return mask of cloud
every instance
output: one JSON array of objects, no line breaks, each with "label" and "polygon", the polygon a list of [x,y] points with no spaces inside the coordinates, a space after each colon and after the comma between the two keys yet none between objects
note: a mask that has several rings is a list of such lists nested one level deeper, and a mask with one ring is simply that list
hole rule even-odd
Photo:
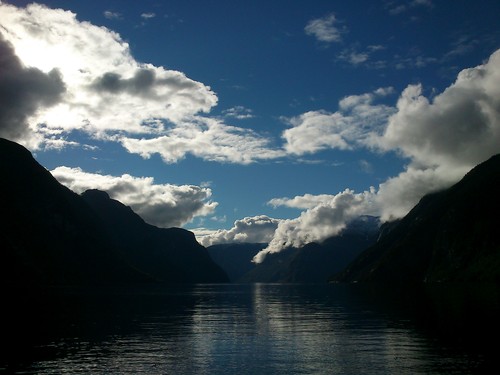
[{"label": "cloud", "polygon": [[119,20],[123,19],[122,14],[108,10],[105,10],[103,14],[105,18],[106,18],[110,20]]},{"label": "cloud", "polygon": [[327,43],[341,42],[341,32],[335,25],[337,22],[336,16],[332,13],[321,18],[310,20],[304,29],[306,34],[313,36],[319,41]]},{"label": "cloud", "polygon": [[397,112],[390,118],[385,131],[378,144],[384,149],[389,150],[397,149],[405,156],[411,158],[414,164],[428,167],[439,166],[455,167],[460,166],[471,168],[499,151],[500,137],[500,49],[492,54],[486,63],[477,67],[463,70],[458,76],[455,82],[431,101],[422,95],[422,85],[410,85],[402,93],[397,103]]},{"label": "cloud", "polygon": [[240,120],[254,118],[253,111],[243,106],[237,106],[233,107],[223,111],[222,114],[225,118],[234,118]]},{"label": "cloud", "polygon": [[216,119],[197,117],[183,123],[182,125],[165,130],[164,135],[152,138],[137,139],[124,137],[120,140],[123,146],[131,153],[137,153],[146,159],[152,155],[158,153],[166,163],[174,163],[182,159],[188,154],[196,156],[205,160],[228,163],[249,164],[258,160],[264,160],[275,159],[287,155],[283,150],[273,149],[268,139],[262,137],[250,130],[227,125]]},{"label": "cloud", "polygon": [[[304,210],[298,218],[281,221],[268,247],[255,258],[255,262],[261,262],[267,253],[279,251],[287,246],[299,246],[312,241],[320,241],[337,234],[350,220],[360,215],[377,215],[384,221],[403,217],[426,194],[444,189],[457,182],[472,168],[500,151],[500,49],[483,64],[460,72],[455,82],[431,100],[424,96],[422,85],[410,85],[401,93],[395,107],[381,107],[372,104],[374,93],[346,97],[339,104],[339,111],[334,113],[318,112],[303,114],[292,121],[294,132],[286,137],[290,150],[298,153],[313,152],[325,148],[369,148],[379,152],[396,152],[409,161],[404,171],[368,191],[356,193],[348,189],[336,195],[305,195],[292,198],[276,198],[269,201],[270,205],[293,207]],[[316,137],[320,139],[311,141],[308,137]]]},{"label": "cloud", "polygon": [[235,221],[233,227],[228,230],[220,230],[207,232],[197,231],[197,237],[201,244],[205,246],[210,246],[216,244],[236,242],[263,243],[269,242],[273,237],[274,233],[278,226],[281,220],[268,217],[269,216],[261,215],[260,216],[248,217]]},{"label": "cloud", "polygon": [[29,128],[28,119],[40,110],[56,105],[60,101],[65,90],[65,86],[60,73],[57,69],[53,69],[46,74],[37,68],[25,67],[16,55],[11,43],[7,42],[0,32],[0,136],[29,145],[33,140],[34,135]]},{"label": "cloud", "polygon": [[307,208],[298,218],[280,221],[272,239],[267,247],[258,253],[254,258],[254,262],[261,263],[267,254],[278,252],[287,247],[299,247],[311,242],[324,240],[341,232],[350,221],[362,215],[369,215],[378,212],[374,199],[374,190],[358,193],[347,189],[335,195],[326,195],[316,196],[308,195],[291,199],[273,200],[273,204],[280,204],[290,207]]},{"label": "cloud", "polygon": [[398,15],[403,13],[411,9],[421,7],[425,7],[430,9],[434,7],[433,1],[429,0],[414,0],[402,3],[394,2],[390,2],[386,5],[388,10],[391,15]]},{"label": "cloud", "polygon": [[[127,151],[147,157],[158,152],[167,163],[177,162],[188,154],[211,161],[248,164],[258,160],[278,158],[285,155],[284,151],[273,147],[270,140],[250,130],[224,124],[221,119],[206,116],[219,101],[210,87],[187,77],[184,73],[136,61],[132,55],[128,44],[116,33],[104,27],[99,27],[87,22],[80,22],[74,13],[35,4],[22,8],[0,3],[0,25],[6,37],[14,46],[16,54],[25,65],[32,66],[55,79],[59,76],[67,89],[52,106],[38,107],[36,111],[27,109],[23,114],[26,128],[36,136],[36,142],[31,142],[31,149],[74,146],[73,132],[77,130],[95,139],[103,139],[122,144]],[[226,117],[240,118],[253,116],[251,111],[243,107],[236,107],[226,113]]]},{"label": "cloud", "polygon": [[448,167],[442,166],[434,168],[418,168],[411,165],[397,176],[388,179],[383,183],[379,185],[379,189],[373,198],[377,203],[379,210],[377,214],[383,222],[400,218],[407,214],[418,202],[424,195],[447,188],[455,183],[469,171],[471,167],[457,167],[449,169]]},{"label": "cloud", "polygon": [[145,19],[145,20],[153,18],[157,15],[156,14],[151,12],[147,12],[149,13],[143,13],[141,14],[141,18]]},{"label": "cloud", "polygon": [[50,9],[42,5],[34,4],[21,8],[1,3],[0,8],[0,22],[5,38],[14,46],[15,52],[24,65],[36,68],[56,79],[56,71],[66,86],[66,91],[52,107],[44,107],[35,112],[26,111],[26,120],[31,130],[43,137],[64,137],[76,129],[83,131],[94,137],[114,139],[117,133],[130,135],[161,133],[166,123],[173,124],[181,123],[184,118],[210,111],[217,103],[217,97],[210,87],[186,77],[183,73],[139,62],[134,59],[126,42],[116,33],[106,28],[79,21],[74,13],[58,9]]},{"label": "cloud", "polygon": [[339,59],[342,60],[346,61],[353,65],[358,65],[365,62],[369,59],[369,54],[366,52],[359,52],[352,50],[345,50],[339,55]]},{"label": "cloud", "polygon": [[358,162],[361,169],[362,170],[366,173],[369,174],[373,173],[373,165],[368,161],[363,159]]},{"label": "cloud", "polygon": [[347,62],[352,65],[356,66],[361,65],[366,66],[372,68],[383,68],[388,64],[384,61],[379,60],[377,61],[370,61],[373,54],[377,52],[385,49],[385,47],[381,45],[370,45],[360,52],[357,48],[353,47],[343,50],[338,56],[338,60]]},{"label": "cloud", "polygon": [[212,215],[218,203],[211,201],[211,189],[192,185],[155,184],[153,177],[136,177],[125,174],[121,176],[111,176],[85,172],[79,168],[72,168],[61,166],[51,171],[55,178],[61,183],[77,193],[81,193],[89,189],[98,189],[107,192],[113,198],[129,206],[147,222],[160,227],[179,227],[191,221],[194,217]]},{"label": "cloud", "polygon": [[287,197],[279,198],[272,198],[267,204],[276,208],[282,206],[291,208],[304,209],[308,209],[313,208],[328,201],[332,200],[335,196],[330,194],[312,195],[314,194],[305,194],[301,196],[297,196],[293,198],[285,198]]},{"label": "cloud", "polygon": [[381,88],[369,93],[348,96],[339,101],[339,108],[338,112],[316,111],[311,111],[287,120],[292,127],[284,131],[282,136],[285,141],[284,146],[288,153],[299,155],[314,153],[326,149],[336,149],[345,150],[352,149],[360,145],[366,145],[370,143],[373,136],[382,131],[390,115],[394,113],[394,108],[383,104],[372,104],[376,99],[384,97],[392,93],[393,88]]}]

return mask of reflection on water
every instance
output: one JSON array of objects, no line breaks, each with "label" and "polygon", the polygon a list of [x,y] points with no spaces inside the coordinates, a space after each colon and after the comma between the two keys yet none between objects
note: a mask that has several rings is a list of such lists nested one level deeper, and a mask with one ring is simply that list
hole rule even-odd
[{"label": "reflection on water", "polygon": [[8,345],[0,358],[0,370],[12,373],[50,374],[77,373],[100,374],[366,374],[441,374],[500,373],[496,360],[496,339],[500,331],[497,319],[500,299],[497,287],[466,288],[445,286],[402,292],[381,288],[346,285],[229,284],[225,285],[151,286],[136,289],[66,290],[49,291],[29,297],[25,295],[5,296],[9,304],[2,328],[4,340]]}]

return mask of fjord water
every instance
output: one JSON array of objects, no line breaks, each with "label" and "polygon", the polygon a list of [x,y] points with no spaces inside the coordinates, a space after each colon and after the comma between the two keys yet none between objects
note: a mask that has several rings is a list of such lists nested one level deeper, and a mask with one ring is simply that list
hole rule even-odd
[{"label": "fjord water", "polygon": [[444,286],[407,291],[385,287],[327,284],[237,284],[199,285],[151,286],[132,288],[68,289],[49,290],[32,296],[18,294],[3,311],[10,311],[2,321],[3,342],[8,345],[2,350],[0,372],[31,374],[334,374],[455,374],[500,373],[497,367],[499,294],[496,287],[486,286],[471,288]]}]

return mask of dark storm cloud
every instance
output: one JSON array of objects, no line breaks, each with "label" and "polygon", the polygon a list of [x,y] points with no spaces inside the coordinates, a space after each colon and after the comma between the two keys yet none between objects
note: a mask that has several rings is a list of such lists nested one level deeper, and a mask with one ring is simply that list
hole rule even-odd
[{"label": "dark storm cloud", "polygon": [[27,121],[29,117],[35,113],[39,107],[46,107],[51,106],[59,102],[65,90],[65,86],[58,70],[52,70],[47,74],[36,68],[24,67],[15,53],[14,49],[10,43],[5,40],[0,33],[0,136],[13,140],[21,140],[29,134]]},{"label": "dark storm cloud", "polygon": [[162,87],[167,88],[173,92],[185,89],[194,89],[197,83],[188,81],[183,77],[178,77],[174,76],[165,78],[158,78],[154,70],[144,68],[137,70],[131,78],[124,78],[118,73],[108,72],[95,80],[92,85],[93,89],[98,92],[106,92],[115,94],[126,93],[132,95],[137,95],[149,97],[153,97],[157,96],[156,89]]},{"label": "dark storm cloud", "polygon": [[120,74],[109,72],[98,78],[92,86],[95,90],[113,93],[117,93],[126,92],[132,94],[145,94],[150,93],[155,81],[155,73],[153,70],[145,69],[139,69],[132,78],[127,79],[123,79]]}]

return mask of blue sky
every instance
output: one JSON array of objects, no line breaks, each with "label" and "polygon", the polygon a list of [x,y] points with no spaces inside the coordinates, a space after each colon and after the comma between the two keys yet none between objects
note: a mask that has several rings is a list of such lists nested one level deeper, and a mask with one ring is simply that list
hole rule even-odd
[{"label": "blue sky", "polygon": [[[25,1],[3,1],[0,6],[1,41],[15,60],[3,65],[5,79],[1,83],[22,105],[0,115],[0,135],[24,144],[57,179],[79,193],[87,188],[101,188],[130,206],[148,222],[161,226],[181,226],[193,230],[204,244],[233,241],[270,241],[269,251],[277,251],[286,245],[297,245],[335,235],[355,216],[372,213],[387,221],[404,215],[424,194],[450,186],[474,166],[500,150],[499,100],[500,28],[500,3],[495,1],[447,1],[425,0],[401,1],[142,1],[43,1],[34,6]],[[20,84],[15,80],[31,76]]]}]

